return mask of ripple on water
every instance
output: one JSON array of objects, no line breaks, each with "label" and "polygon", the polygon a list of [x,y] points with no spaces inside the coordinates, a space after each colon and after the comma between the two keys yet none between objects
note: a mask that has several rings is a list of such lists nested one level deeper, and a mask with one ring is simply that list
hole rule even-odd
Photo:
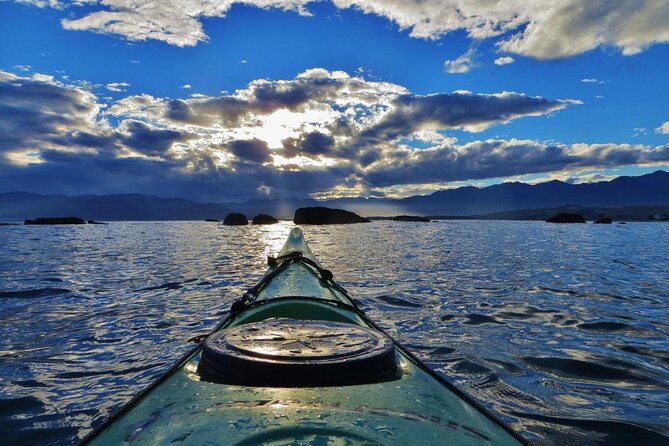
[{"label": "ripple on water", "polygon": [[585,330],[595,331],[602,332],[615,332],[629,330],[635,330],[635,327],[633,327],[628,324],[616,322],[606,321],[602,321],[600,322],[584,323],[578,324],[578,328]]},{"label": "ripple on water", "polygon": [[617,360],[606,360],[602,359],[598,361],[594,359],[586,361],[568,358],[552,357],[523,357],[522,360],[532,367],[537,368],[549,374],[564,378],[600,382],[607,382],[612,385],[620,385],[625,386],[631,384],[669,389],[669,384],[660,382],[650,378],[628,371],[628,369],[638,369],[638,367],[631,363]]},{"label": "ripple on water", "polygon": [[67,289],[61,288],[55,288],[47,287],[45,288],[29,289],[25,290],[15,291],[0,291],[0,298],[12,299],[25,299],[45,297],[68,293],[71,293],[71,291]]},{"label": "ripple on water", "polygon": [[[622,231],[599,231],[590,227],[558,228],[538,222],[453,221],[418,228],[378,221],[362,226],[305,227],[306,236],[319,259],[364,307],[368,315],[446,379],[454,383],[538,445],[669,444],[669,343],[669,275],[666,263],[669,251],[669,225],[627,223]],[[277,253],[292,226],[289,222],[267,227],[232,228],[196,222],[131,222],[106,225],[102,238],[99,231],[53,232],[28,227],[0,232],[0,246],[12,247],[0,252],[0,434],[6,444],[71,444],[138,393],[191,347],[184,340],[209,331],[227,312],[232,301],[259,279],[265,267],[265,255]],[[65,251],[77,254],[66,258],[57,254]]]}]

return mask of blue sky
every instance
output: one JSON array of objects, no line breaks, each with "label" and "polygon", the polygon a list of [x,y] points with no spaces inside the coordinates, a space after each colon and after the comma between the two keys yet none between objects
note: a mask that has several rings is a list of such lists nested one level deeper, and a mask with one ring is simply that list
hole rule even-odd
[{"label": "blue sky", "polygon": [[506,1],[492,9],[479,2],[425,0],[421,2],[339,0],[332,2],[271,0],[263,10],[251,0],[230,7],[194,0],[176,0],[157,9],[140,0],[138,8],[126,9],[126,0],[108,0],[104,6],[93,0],[72,4],[53,1],[0,2],[0,142],[0,191],[23,190],[46,193],[103,193],[140,192],[216,201],[231,201],[262,196],[401,196],[468,184],[484,185],[513,180],[542,181],[556,178],[571,181],[592,181],[666,168],[669,163],[669,80],[669,3],[649,0],[593,2],[584,5],[574,0],[553,0],[555,13],[545,14],[546,2]]}]

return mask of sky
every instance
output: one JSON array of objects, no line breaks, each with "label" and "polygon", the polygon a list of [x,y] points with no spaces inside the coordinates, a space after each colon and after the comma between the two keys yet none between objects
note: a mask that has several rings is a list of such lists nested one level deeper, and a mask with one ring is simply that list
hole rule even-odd
[{"label": "sky", "polygon": [[608,180],[621,175],[638,175],[669,167],[669,3],[665,0],[331,0],[222,0],[76,0],[0,0],[0,191],[76,194],[142,193],[206,201],[233,202],[257,198],[401,197],[466,185],[484,186],[509,181],[540,182],[555,179],[577,183]]}]

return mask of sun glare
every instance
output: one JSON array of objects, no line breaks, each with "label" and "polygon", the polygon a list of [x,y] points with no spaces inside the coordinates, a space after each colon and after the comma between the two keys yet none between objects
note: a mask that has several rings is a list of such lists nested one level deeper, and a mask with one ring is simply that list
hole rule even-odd
[{"label": "sun glare", "polygon": [[282,140],[291,137],[296,137],[303,132],[321,129],[326,124],[332,121],[335,112],[328,106],[321,105],[320,109],[316,108],[309,108],[301,112],[296,112],[285,109],[281,109],[264,117],[259,117],[261,125],[254,127],[247,127],[241,130],[247,132],[249,137],[254,137],[266,141],[270,149],[278,149],[283,147]]}]

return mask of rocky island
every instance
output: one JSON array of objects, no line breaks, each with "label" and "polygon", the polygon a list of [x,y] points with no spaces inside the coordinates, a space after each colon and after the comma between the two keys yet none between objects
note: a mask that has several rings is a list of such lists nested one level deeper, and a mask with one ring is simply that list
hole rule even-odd
[{"label": "rocky island", "polygon": [[393,221],[408,222],[428,222],[432,221],[429,218],[420,216],[404,215],[400,215],[393,218]]},{"label": "rocky island", "polygon": [[223,224],[226,225],[248,225],[248,221],[247,217],[243,214],[239,213],[228,213],[224,219]]},{"label": "rocky island", "polygon": [[560,213],[547,219],[546,222],[551,223],[586,223],[585,219],[582,215],[570,213]]},{"label": "rocky island", "polygon": [[69,217],[43,217],[37,218],[33,220],[27,218],[24,222],[25,225],[54,225],[77,224],[86,224],[86,221],[78,217],[71,216]]},{"label": "rocky island", "polygon": [[370,222],[371,221],[352,212],[340,209],[335,209],[323,207],[304,207],[296,210],[294,218],[294,224],[312,224],[316,225],[335,224],[345,224]]},{"label": "rocky island", "polygon": [[272,216],[265,214],[259,214],[254,217],[253,216],[252,223],[255,225],[260,225],[275,224],[279,222],[279,220]]}]

